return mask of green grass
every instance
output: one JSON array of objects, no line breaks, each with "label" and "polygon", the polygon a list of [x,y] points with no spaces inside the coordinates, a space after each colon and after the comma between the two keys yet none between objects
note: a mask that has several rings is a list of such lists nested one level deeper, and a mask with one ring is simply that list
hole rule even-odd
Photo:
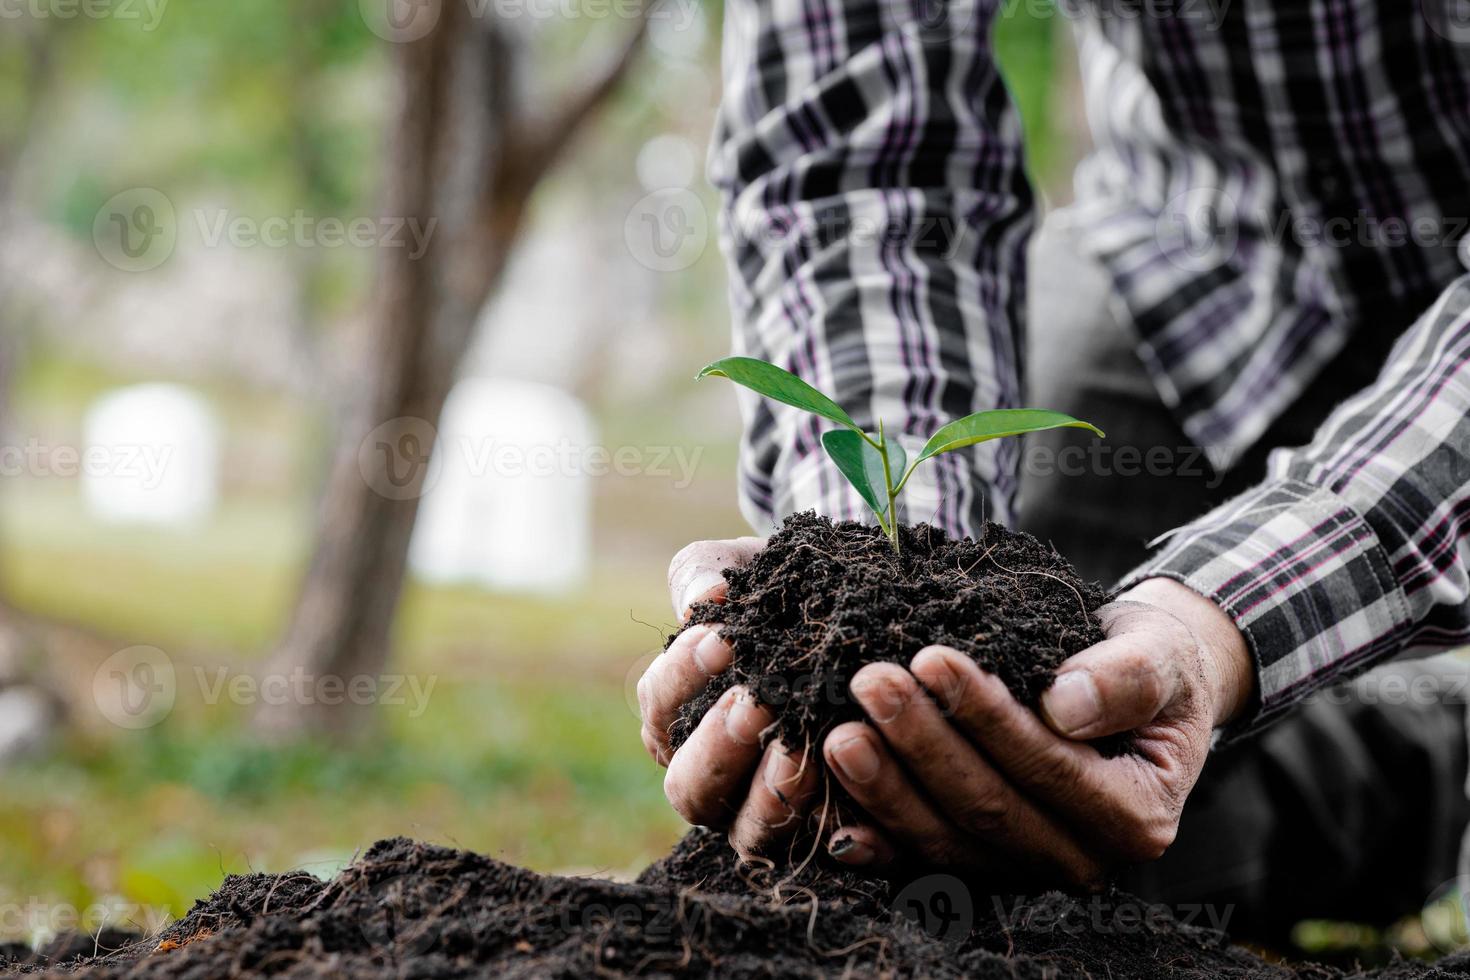
[{"label": "green grass", "polygon": [[[637,487],[607,487],[599,525],[617,529],[619,546],[601,550],[588,587],[564,596],[518,596],[409,584],[397,623],[394,669],[433,683],[426,711],[414,718],[407,707],[383,708],[381,729],[368,743],[342,748],[318,742],[267,748],[249,737],[241,705],[205,703],[193,669],[232,664],[242,671],[268,651],[285,624],[310,537],[310,510],[287,494],[233,493],[210,523],[189,533],[103,526],[88,519],[76,487],[66,481],[16,478],[0,497],[0,589],[26,614],[80,625],[122,643],[159,646],[176,661],[178,704],[162,725],[125,732],[85,716],[53,753],[0,775],[0,902],[143,905],[179,916],[230,872],[304,867],[328,875],[375,839],[400,834],[467,847],[540,869],[631,873],[665,850],[682,829],[661,795],[661,774],[643,751],[627,689],[645,655],[657,649],[671,619],[662,582],[668,554],[706,520],[716,533],[732,525],[727,499],[704,488],[663,498],[653,510]],[[31,393],[62,428],[75,425],[75,402],[92,397],[96,386],[61,377]],[[72,651],[67,679],[85,706],[93,669]],[[726,464],[700,474],[706,484],[729,486]]]},{"label": "green grass", "polygon": [[512,676],[492,681],[440,680],[428,712],[415,721],[390,710],[388,731],[368,744],[345,750],[309,743],[267,749],[243,736],[232,718],[173,724],[102,741],[73,739],[62,752],[7,773],[0,832],[8,844],[0,856],[0,901],[20,902],[32,896],[81,907],[114,898],[183,913],[191,901],[215,888],[224,872],[302,867],[329,875],[363,846],[381,837],[402,834],[463,846],[538,868],[629,873],[667,848],[681,828],[662,797],[659,774],[642,750],[620,683]]}]

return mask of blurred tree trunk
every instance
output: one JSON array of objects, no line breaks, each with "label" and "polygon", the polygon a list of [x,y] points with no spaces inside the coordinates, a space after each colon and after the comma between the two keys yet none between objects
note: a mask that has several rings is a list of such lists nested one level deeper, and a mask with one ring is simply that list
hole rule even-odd
[{"label": "blurred tree trunk", "polygon": [[[420,497],[426,488],[434,430],[481,311],[501,277],[516,241],[530,194],[596,109],[616,90],[642,43],[646,18],[591,80],[550,108],[537,109],[525,96],[526,48],[495,16],[473,17],[468,4],[444,0],[429,34],[395,46],[398,104],[386,169],[385,218],[414,220],[430,236],[422,256],[408,248],[382,247],[363,382],[364,390],[338,445],[322,504],[314,551],[288,631],[266,670],[271,675],[342,678],[379,675],[385,665]],[[353,730],[367,713],[352,705],[293,704],[261,705],[255,721],[262,734],[274,737]]]}]

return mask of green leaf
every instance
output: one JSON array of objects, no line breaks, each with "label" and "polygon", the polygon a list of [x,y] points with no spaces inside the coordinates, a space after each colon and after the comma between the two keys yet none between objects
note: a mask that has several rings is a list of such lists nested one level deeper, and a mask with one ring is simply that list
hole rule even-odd
[{"label": "green leaf", "polygon": [[[886,518],[888,509],[887,490],[884,477],[883,460],[877,449],[856,432],[848,430],[833,430],[822,434],[823,447],[843,474],[876,513]],[[892,481],[896,484],[903,475],[906,459],[905,450],[894,440],[888,440],[886,447]]]},{"label": "green leaf", "polygon": [[795,375],[767,362],[747,357],[732,356],[718,360],[704,367],[697,376],[696,380],[709,376],[720,376],[751,389],[769,398],[804,410],[859,431],[859,427],[836,402]]},{"label": "green leaf", "polygon": [[1002,409],[976,413],[945,425],[931,436],[915,462],[921,462],[939,454],[998,438],[1063,427],[1086,428],[1102,438],[1104,433],[1091,424],[1058,412],[1035,409]]}]

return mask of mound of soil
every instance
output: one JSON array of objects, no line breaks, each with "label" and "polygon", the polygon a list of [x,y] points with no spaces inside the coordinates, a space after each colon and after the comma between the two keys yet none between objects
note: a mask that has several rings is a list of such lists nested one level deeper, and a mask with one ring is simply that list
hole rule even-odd
[{"label": "mound of soil", "polygon": [[[397,839],[379,842],[330,882],[305,874],[233,876],[158,937],[92,936],[63,938],[39,953],[0,945],[0,970],[97,978],[176,978],[463,977],[1004,978],[1008,980],[1252,980],[1470,977],[1470,954],[1431,965],[1398,963],[1375,975],[1268,963],[1216,932],[1175,921],[1167,911],[1119,892],[1077,897],[1055,892],[1028,896],[992,895],[983,884],[916,870],[890,882],[863,878],[818,855],[790,866],[740,864],[721,834],[697,829],[632,883],[542,875],[468,852]],[[748,683],[778,714],[772,733],[792,744],[815,744],[834,724],[861,714],[845,695],[853,672],[869,661],[907,662],[921,647],[937,641],[967,652],[1033,705],[1061,661],[1102,638],[1091,614],[1107,598],[1037,540],[988,524],[978,541],[953,541],[929,526],[904,530],[900,555],[871,527],[793,516],[748,567],[731,572],[728,601],[695,608],[693,622],[720,622],[736,653],[731,667],[682,718],[681,738],[730,683]]]},{"label": "mound of soil", "polygon": [[[1027,899],[985,896],[941,875],[897,887],[853,880],[812,865],[798,881],[763,879],[739,867],[720,837],[697,830],[634,883],[541,875],[472,853],[398,839],[381,841],[329,883],[304,874],[234,876],[159,936],[124,944],[115,952],[51,966],[52,975],[94,978],[423,977],[771,977],[1002,978],[1009,980],[1203,980],[1470,977],[1470,957],[1453,957],[1436,965],[1398,964],[1375,974],[1349,974],[1325,967],[1269,964],[1212,932],[1179,923],[1121,893],[1075,899],[1055,892]],[[35,972],[48,964],[34,957],[18,972]]]},{"label": "mound of soil", "polygon": [[748,565],[725,572],[729,585],[725,602],[695,604],[687,625],[718,623],[733,652],[732,664],[689,704],[669,731],[676,749],[729,686],[743,684],[777,716],[774,728],[765,734],[793,747],[818,744],[835,725],[863,717],[847,690],[851,677],[870,662],[908,663],[925,645],[944,644],[970,655],[982,668],[1000,677],[1019,700],[1034,705],[1064,660],[1104,638],[1092,614],[1109,598],[1099,585],[1082,581],[1065,559],[1035,538],[987,521],[978,539],[955,540],[928,524],[901,528],[899,553],[876,527],[803,513],[789,518]]}]

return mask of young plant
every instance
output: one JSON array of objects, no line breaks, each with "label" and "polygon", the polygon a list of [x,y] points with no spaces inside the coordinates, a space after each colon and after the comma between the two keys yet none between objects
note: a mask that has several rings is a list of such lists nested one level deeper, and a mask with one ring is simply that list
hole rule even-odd
[{"label": "young plant", "polygon": [[839,404],[798,377],[770,363],[749,357],[731,356],[716,361],[702,368],[695,380],[710,376],[724,377],[766,397],[810,412],[845,427],[825,432],[821,437],[824,450],[874,513],[880,528],[898,552],[899,543],[896,501],[914,470],[923,462],[941,454],[997,438],[1062,427],[1084,428],[1103,438],[1104,433],[1091,424],[1058,412],[1036,409],[1002,409],[979,412],[948,423],[934,433],[910,465],[898,440],[887,440],[881,419],[875,436],[863,430]]}]

